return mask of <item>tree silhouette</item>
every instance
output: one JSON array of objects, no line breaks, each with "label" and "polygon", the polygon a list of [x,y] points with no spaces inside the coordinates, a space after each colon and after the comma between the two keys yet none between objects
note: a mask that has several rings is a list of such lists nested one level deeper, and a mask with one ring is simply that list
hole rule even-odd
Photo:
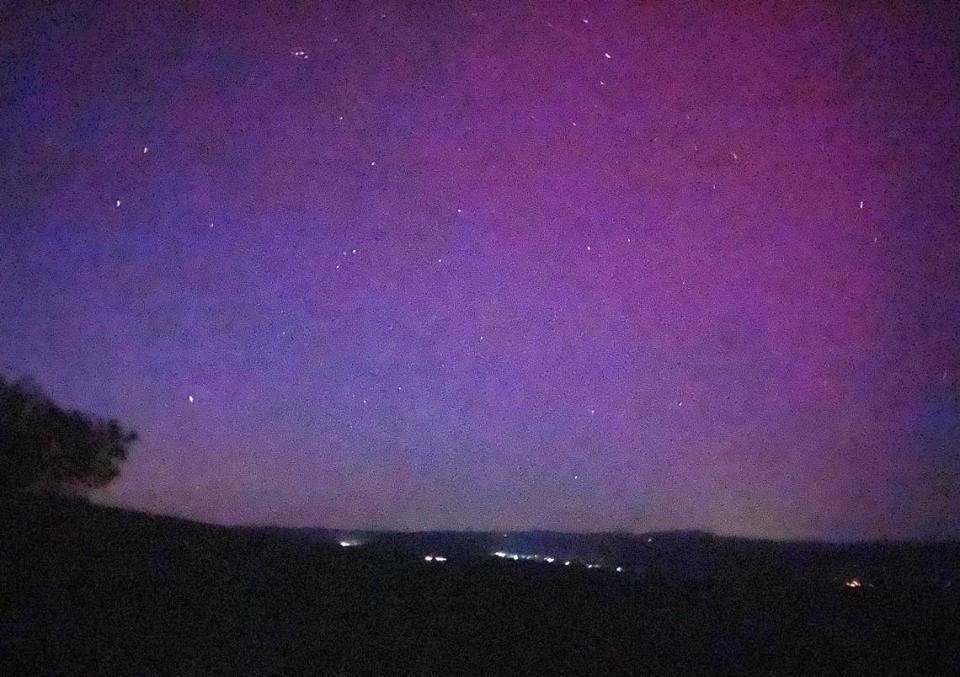
[{"label": "tree silhouette", "polygon": [[107,484],[119,474],[119,463],[126,459],[129,447],[137,438],[137,433],[125,429],[116,421],[92,417],[76,410],[68,411],[61,408],[35,386],[25,381],[11,383],[0,377],[0,490],[32,489],[49,491],[89,489]]}]

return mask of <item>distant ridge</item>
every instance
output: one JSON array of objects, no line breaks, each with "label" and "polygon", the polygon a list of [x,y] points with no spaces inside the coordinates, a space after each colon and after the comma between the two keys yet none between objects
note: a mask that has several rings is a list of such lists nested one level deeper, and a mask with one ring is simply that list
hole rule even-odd
[{"label": "distant ridge", "polygon": [[521,672],[737,674],[947,674],[960,657],[960,592],[957,544],[858,544],[846,546],[723,538],[695,530],[645,535],[608,534],[436,532],[421,533],[351,532],[336,530],[227,527],[100,506],[65,498],[22,494],[0,496],[0,655],[12,674],[265,674],[381,672]]}]

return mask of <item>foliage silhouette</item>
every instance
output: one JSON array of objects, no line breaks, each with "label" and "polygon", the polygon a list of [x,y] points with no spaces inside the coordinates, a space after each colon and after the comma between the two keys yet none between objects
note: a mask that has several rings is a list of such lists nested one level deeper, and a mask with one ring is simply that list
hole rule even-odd
[{"label": "foliage silhouette", "polygon": [[61,408],[33,384],[27,381],[9,382],[0,377],[0,489],[7,491],[14,490],[66,491],[75,492],[105,485],[119,475],[119,464],[127,458],[130,445],[137,440],[137,433],[122,426],[115,420],[96,418],[76,410],[68,411]]}]

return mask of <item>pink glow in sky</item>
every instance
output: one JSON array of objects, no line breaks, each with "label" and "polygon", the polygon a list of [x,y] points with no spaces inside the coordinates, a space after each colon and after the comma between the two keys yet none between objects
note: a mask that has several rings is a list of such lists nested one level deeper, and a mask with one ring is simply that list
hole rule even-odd
[{"label": "pink glow in sky", "polygon": [[960,17],[950,3],[518,3],[278,3],[67,3],[0,10],[0,366],[8,376],[31,375],[61,403],[120,418],[140,431],[143,441],[101,501],[211,521],[362,528],[629,530],[700,528],[727,534],[835,539],[957,536],[960,516]]}]

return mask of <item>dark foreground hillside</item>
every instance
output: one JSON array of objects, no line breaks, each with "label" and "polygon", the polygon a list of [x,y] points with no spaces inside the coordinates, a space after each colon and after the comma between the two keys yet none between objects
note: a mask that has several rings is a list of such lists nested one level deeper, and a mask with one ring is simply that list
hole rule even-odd
[{"label": "dark foreground hillside", "polygon": [[[953,674],[960,665],[960,582],[951,580],[957,564],[956,545],[885,548],[851,553],[838,548],[799,558],[793,549],[715,538],[704,540],[711,564],[695,577],[670,575],[662,566],[646,573],[556,566],[477,555],[431,564],[402,547],[347,547],[290,537],[282,532],[228,529],[51,499],[19,497],[0,500],[0,674],[287,674],[402,673],[707,674]],[[853,561],[870,570],[859,587],[848,587],[835,574]],[[941,573],[930,572],[931,557]]]}]

